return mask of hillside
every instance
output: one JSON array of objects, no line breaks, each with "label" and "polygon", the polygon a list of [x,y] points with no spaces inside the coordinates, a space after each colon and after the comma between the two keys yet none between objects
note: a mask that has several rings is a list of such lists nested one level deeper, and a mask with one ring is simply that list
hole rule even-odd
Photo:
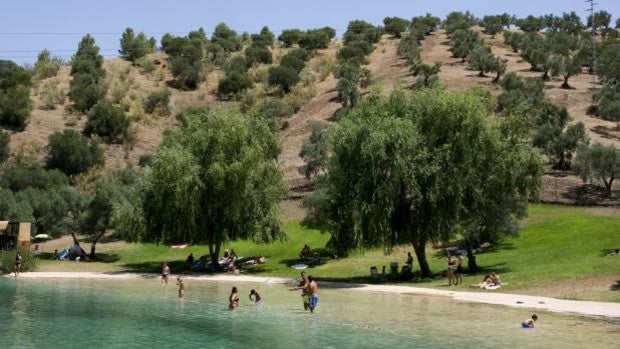
[{"label": "hillside", "polygon": [[[149,73],[120,59],[112,59],[104,61],[104,67],[107,73],[108,98],[118,98],[133,120],[135,140],[131,145],[106,145],[106,167],[122,167],[128,164],[137,165],[141,155],[153,153],[161,141],[163,132],[176,126],[176,121],[174,116],[188,107],[231,105],[237,102],[220,102],[215,94],[219,78],[224,72],[220,69],[212,69],[207,75],[207,79],[194,91],[186,91],[170,88],[172,111],[171,115],[166,117],[148,115],[140,111],[141,100],[150,93],[165,88],[172,78],[166,66],[166,54],[156,53],[148,58],[155,63],[155,69]],[[314,124],[328,122],[341,105],[336,99],[336,80],[332,73],[323,80],[317,79],[313,85],[314,96],[304,102],[299,110],[285,121],[281,135],[282,153],[280,157],[281,168],[292,191],[292,197],[298,197],[311,189],[311,183],[297,170],[303,163],[299,153],[304,142],[308,139]],[[582,121],[586,126],[589,138],[593,141],[620,147],[620,130],[615,123],[592,117],[586,114],[592,95],[592,75],[582,74],[571,78],[571,90],[560,89],[561,80],[555,77],[546,82],[545,93],[550,100],[567,107],[574,121]],[[69,111],[69,99],[52,110],[44,110],[36,85],[31,92],[35,104],[29,123],[23,132],[12,131],[11,147],[13,155],[26,149],[37,154],[43,160],[49,135],[65,128],[83,129],[86,117]],[[501,87],[491,83],[492,77],[478,77],[476,72],[470,71],[460,59],[452,58],[448,48],[448,39],[444,31],[439,30],[426,37],[422,44],[422,60],[426,63],[442,62],[442,67],[439,76],[448,89],[463,89],[479,85],[495,95],[501,93]],[[396,54],[397,40],[384,35],[369,58],[366,68],[371,71],[373,85],[361,93],[368,93],[371,88],[378,85],[382,93],[388,93],[398,84],[409,87],[414,80],[405,61]],[[546,176],[542,199],[547,202],[615,204],[611,202],[588,196],[594,189],[583,186],[580,179],[569,173],[560,173],[549,170]],[[493,40],[487,35],[481,34],[485,41],[492,49],[494,54],[508,60],[507,70],[523,76],[539,76],[539,72],[531,72],[528,64],[503,43],[503,37],[499,33]],[[334,40],[328,49],[320,50],[306,65],[311,68],[321,59],[334,59],[342,43]],[[63,92],[68,91],[70,78],[69,67],[63,67],[56,78]],[[276,60],[283,55],[284,49],[273,49]],[[261,89],[263,84],[257,84],[255,90]]]}]

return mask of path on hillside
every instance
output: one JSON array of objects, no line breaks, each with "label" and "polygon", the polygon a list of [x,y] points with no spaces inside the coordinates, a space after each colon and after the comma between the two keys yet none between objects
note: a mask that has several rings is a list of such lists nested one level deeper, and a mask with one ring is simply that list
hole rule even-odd
[{"label": "path on hillside", "polygon": [[[288,119],[288,127],[281,134],[282,151],[279,160],[284,175],[289,187],[294,191],[303,190],[310,182],[297,170],[304,163],[299,154],[304,143],[308,140],[314,124],[326,123],[341,106],[336,99],[337,95],[336,87],[337,81],[331,74],[325,81],[316,84],[317,95],[302,106],[298,113]],[[383,93],[388,93],[393,90],[400,77],[406,85],[409,81],[408,74],[408,68],[396,53],[397,41],[384,36],[369,58],[369,63],[366,67],[371,71],[373,83],[381,86]],[[323,54],[336,56],[336,49],[322,51]],[[366,94],[369,91],[361,91]]]}]

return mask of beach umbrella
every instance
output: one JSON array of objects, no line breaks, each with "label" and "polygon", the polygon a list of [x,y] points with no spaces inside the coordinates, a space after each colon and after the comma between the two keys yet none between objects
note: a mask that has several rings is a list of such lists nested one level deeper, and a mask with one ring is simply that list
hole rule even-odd
[{"label": "beach umbrella", "polygon": [[34,239],[41,240],[46,240],[52,238],[47,234],[39,234],[35,236],[34,235]]}]

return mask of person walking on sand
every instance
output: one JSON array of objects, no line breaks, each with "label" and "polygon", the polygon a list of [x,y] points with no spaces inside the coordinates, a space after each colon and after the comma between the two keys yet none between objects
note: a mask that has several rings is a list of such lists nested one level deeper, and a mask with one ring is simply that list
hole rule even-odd
[{"label": "person walking on sand", "polygon": [[302,271],[300,275],[301,275],[301,279],[297,287],[290,288],[290,291],[301,290],[302,290],[302,298],[304,309],[304,310],[308,310],[309,308],[309,297],[306,291],[306,289],[309,283],[308,279],[305,272]]},{"label": "person walking on sand", "polygon": [[251,289],[249,296],[249,299],[257,305],[262,303],[262,298],[259,292],[258,293],[255,289]]},{"label": "person walking on sand", "polygon": [[18,277],[21,270],[22,258],[22,257],[19,251],[17,251],[16,254],[14,268],[15,277]]},{"label": "person walking on sand", "polygon": [[229,297],[229,309],[232,310],[238,308],[239,304],[239,299],[238,294],[237,287],[232,287],[231,293]]},{"label": "person walking on sand", "polygon": [[185,293],[185,287],[183,279],[180,277],[178,277],[176,283],[179,288],[178,291],[178,296],[179,298],[183,298]]},{"label": "person walking on sand", "polygon": [[168,280],[170,273],[170,268],[167,263],[168,262],[164,262],[162,272],[162,278],[161,283],[166,285],[168,284]]},{"label": "person walking on sand", "polygon": [[535,326],[535,322],[536,322],[538,318],[536,314],[533,314],[531,318],[526,320],[521,324],[522,326],[522,328],[534,328]]},{"label": "person walking on sand", "polygon": [[318,303],[318,286],[316,282],[313,278],[312,276],[308,276],[308,285],[306,289],[308,291],[306,291],[309,297],[309,303],[308,308],[312,314],[314,311]]}]

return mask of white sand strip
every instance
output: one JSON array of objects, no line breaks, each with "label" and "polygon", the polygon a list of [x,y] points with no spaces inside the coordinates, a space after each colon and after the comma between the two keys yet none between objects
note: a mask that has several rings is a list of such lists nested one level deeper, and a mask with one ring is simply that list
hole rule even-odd
[{"label": "white sand strip", "polygon": [[[473,302],[508,306],[520,308],[537,309],[554,312],[572,313],[581,315],[613,318],[620,319],[620,303],[566,300],[544,297],[503,293],[479,292],[463,292],[406,286],[388,285],[354,284],[330,282],[320,282],[322,286],[329,288],[341,288],[353,291],[373,292],[441,297],[451,298],[458,301]],[[20,278],[71,278],[94,279],[125,279],[148,278],[159,278],[159,274],[120,273],[74,272],[29,272],[20,274]],[[231,282],[252,282],[288,284],[293,284],[298,281],[286,278],[240,275],[204,275],[200,276],[182,276],[186,279]],[[8,274],[4,277],[13,277]]]}]

